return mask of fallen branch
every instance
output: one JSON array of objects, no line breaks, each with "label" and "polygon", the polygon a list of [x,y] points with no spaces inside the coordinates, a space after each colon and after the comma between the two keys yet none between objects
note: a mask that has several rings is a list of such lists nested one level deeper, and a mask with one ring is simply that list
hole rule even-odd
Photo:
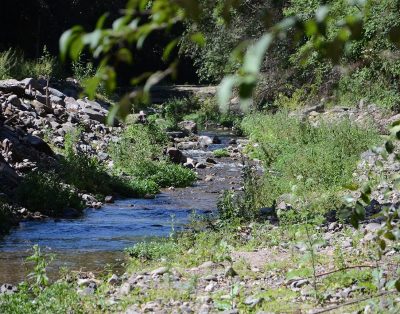
[{"label": "fallen branch", "polygon": [[333,274],[334,273],[351,269],[362,268],[376,268],[376,265],[354,265],[356,266],[351,266],[339,269],[324,273],[316,275],[317,278]]},{"label": "fallen branch", "polygon": [[311,312],[312,314],[316,314],[325,313],[330,311],[335,310],[339,308],[358,303],[371,299],[391,294],[397,293],[397,291],[385,291],[373,296],[369,296],[362,298],[346,302],[338,305],[332,306],[328,308],[322,309],[315,311]]}]

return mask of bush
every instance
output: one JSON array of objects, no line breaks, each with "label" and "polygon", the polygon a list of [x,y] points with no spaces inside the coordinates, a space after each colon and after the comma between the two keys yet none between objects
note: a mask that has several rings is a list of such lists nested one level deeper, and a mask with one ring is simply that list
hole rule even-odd
[{"label": "bush", "polygon": [[229,157],[230,155],[230,154],[227,149],[223,148],[225,149],[218,149],[213,151],[213,153],[214,157],[219,158],[225,157]]},{"label": "bush", "polygon": [[172,255],[174,256],[179,248],[176,243],[168,240],[163,241],[161,239],[160,241],[142,242],[137,243],[133,247],[125,249],[130,257],[142,260],[147,261],[159,260],[163,258],[167,258]]},{"label": "bush", "polygon": [[13,218],[12,207],[9,205],[5,203],[3,203],[0,199],[0,235],[5,234],[13,223]]},{"label": "bush", "polygon": [[115,167],[121,172],[134,177],[136,184],[143,180],[147,182],[144,186],[149,186],[153,191],[155,187],[147,181],[152,181],[159,187],[170,187],[168,186],[183,187],[192,184],[196,179],[196,175],[190,170],[174,164],[169,163],[163,153],[163,148],[167,141],[166,135],[155,125],[151,124],[149,125],[132,125],[127,128],[122,135],[119,141],[110,147],[110,153],[114,161]]},{"label": "bush", "polygon": [[338,194],[342,187],[352,181],[352,174],[356,167],[361,153],[380,140],[375,129],[366,127],[362,128],[347,120],[335,123],[320,123],[318,127],[313,127],[307,122],[303,122],[284,113],[273,115],[256,114],[248,117],[243,121],[243,127],[253,143],[258,143],[254,146],[250,145],[248,150],[251,155],[261,160],[268,171],[264,175],[262,185],[257,196],[258,207],[274,206],[275,202],[284,196],[286,202],[298,209],[307,209],[313,212],[324,212],[337,207],[341,205]]},{"label": "bush", "polygon": [[12,78],[17,79],[22,79],[28,77],[32,77],[36,78],[43,77],[49,78],[59,76],[61,72],[60,66],[57,62],[57,59],[49,54],[48,50],[44,47],[42,56],[36,60],[25,60],[23,53],[20,52],[11,48],[6,51],[0,53],[0,79],[8,79]]},{"label": "bush", "polygon": [[39,211],[42,213],[54,216],[62,215],[62,210],[68,208],[83,209],[84,205],[78,195],[72,191],[70,187],[63,184],[61,178],[53,172],[33,171],[26,176],[16,190],[16,198],[21,205],[33,211]]}]

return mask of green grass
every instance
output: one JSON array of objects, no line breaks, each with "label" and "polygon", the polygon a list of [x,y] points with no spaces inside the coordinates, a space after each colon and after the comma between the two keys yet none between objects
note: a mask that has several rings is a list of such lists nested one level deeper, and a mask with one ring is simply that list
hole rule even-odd
[{"label": "green grass", "polygon": [[213,153],[214,157],[219,158],[225,157],[229,157],[230,155],[229,151],[227,149],[223,148],[224,149],[218,149],[213,151]]},{"label": "green grass", "polygon": [[8,204],[0,199],[0,235],[7,233],[13,222],[12,215],[13,217],[12,211],[12,207]]},{"label": "green grass", "polygon": [[61,70],[56,58],[51,56],[46,48],[44,46],[42,55],[40,58],[33,60],[29,60],[24,57],[23,53],[11,48],[7,50],[0,53],[0,80],[7,79],[22,79],[27,77],[31,77],[38,78],[41,76],[46,77],[51,77],[60,76]]},{"label": "green grass", "polygon": [[196,180],[196,176],[194,172],[181,166],[170,163],[163,154],[163,149],[167,143],[166,135],[154,124],[148,125],[129,125],[122,135],[119,142],[115,143],[110,149],[110,153],[114,162],[116,169],[132,177],[139,182],[145,180],[154,182],[159,188],[172,186],[179,187],[184,187],[190,185]]},{"label": "green grass", "polygon": [[76,192],[72,190],[70,186],[63,184],[60,176],[53,172],[33,171],[25,176],[23,180],[16,190],[16,198],[19,204],[27,208],[32,211],[38,211],[44,214],[55,216],[62,215],[62,210],[68,208],[83,209],[84,205]]},{"label": "green grass", "polygon": [[244,119],[243,128],[250,137],[252,144],[248,146],[248,153],[253,157],[261,160],[266,170],[261,185],[256,193],[257,202],[259,206],[271,206],[284,195],[287,203],[289,203],[297,210],[307,209],[309,211],[322,213],[340,206],[341,202],[338,196],[344,185],[352,182],[352,175],[360,158],[360,154],[379,142],[379,137],[376,130],[367,126],[360,127],[347,120],[335,123],[327,123],[321,122],[318,127],[313,127],[307,122],[303,122],[284,113],[279,113],[275,115],[259,114],[253,114]]}]

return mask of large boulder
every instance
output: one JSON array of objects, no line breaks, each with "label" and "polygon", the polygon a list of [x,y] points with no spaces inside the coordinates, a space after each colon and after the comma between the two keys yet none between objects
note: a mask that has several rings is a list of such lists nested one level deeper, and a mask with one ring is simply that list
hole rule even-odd
[{"label": "large boulder", "polygon": [[167,149],[166,153],[171,161],[174,163],[181,164],[183,164],[187,162],[187,158],[179,149],[172,147],[171,147]]},{"label": "large boulder", "polygon": [[24,96],[25,92],[25,84],[22,83],[17,80],[13,79],[7,79],[9,80],[4,80],[0,81],[0,91],[4,93],[12,93],[17,95],[21,97]]},{"label": "large boulder", "polygon": [[33,147],[37,150],[48,155],[52,156],[55,154],[54,153],[47,143],[45,142],[40,138],[39,137],[28,134],[24,139],[25,142]]}]

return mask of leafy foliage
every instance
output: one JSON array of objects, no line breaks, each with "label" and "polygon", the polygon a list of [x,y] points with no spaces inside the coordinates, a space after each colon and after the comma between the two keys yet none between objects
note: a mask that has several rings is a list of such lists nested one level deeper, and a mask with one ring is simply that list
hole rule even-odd
[{"label": "leafy foliage", "polygon": [[159,187],[167,187],[171,186],[180,187],[184,187],[193,183],[196,179],[195,173],[188,169],[174,164],[169,163],[163,154],[163,148],[167,140],[166,135],[154,124],[147,125],[129,125],[122,135],[119,141],[111,147],[110,152],[115,163],[115,167],[120,171],[134,177],[134,179],[139,181],[146,180],[146,182],[153,181]]},{"label": "leafy foliage", "polygon": [[22,182],[18,187],[16,191],[16,197],[21,205],[26,207],[34,211],[38,211],[45,214],[49,214],[55,216],[62,215],[62,210],[67,208],[82,209],[84,206],[81,200],[75,192],[71,190],[71,187],[59,182],[63,182],[56,173],[52,172],[33,171],[26,175],[26,176]]},{"label": "leafy foliage", "polygon": [[57,76],[60,74],[61,70],[56,58],[51,56],[48,51],[45,46],[41,57],[35,60],[27,60],[22,53],[16,50],[9,49],[0,53],[0,79],[10,79],[8,78],[22,79],[28,77],[33,77],[37,78],[42,77],[48,77]]},{"label": "leafy foliage", "polygon": [[327,123],[321,121],[318,127],[314,127],[308,122],[304,122],[285,113],[280,113],[275,115],[255,114],[244,119],[243,124],[245,132],[249,134],[254,146],[249,146],[249,152],[252,156],[261,160],[265,168],[269,170],[265,175],[257,197],[259,206],[272,206],[282,195],[286,195],[285,201],[296,209],[306,209],[311,212],[320,213],[340,207],[340,201],[337,196],[342,187],[350,182],[360,154],[378,141],[377,133],[371,128],[362,128],[349,121]]},{"label": "leafy foliage", "polygon": [[140,242],[136,244],[132,247],[126,249],[126,251],[130,257],[145,261],[158,260],[167,258],[172,255],[176,253],[179,249],[178,245],[173,242],[168,240],[164,241],[160,241],[152,242]]}]

